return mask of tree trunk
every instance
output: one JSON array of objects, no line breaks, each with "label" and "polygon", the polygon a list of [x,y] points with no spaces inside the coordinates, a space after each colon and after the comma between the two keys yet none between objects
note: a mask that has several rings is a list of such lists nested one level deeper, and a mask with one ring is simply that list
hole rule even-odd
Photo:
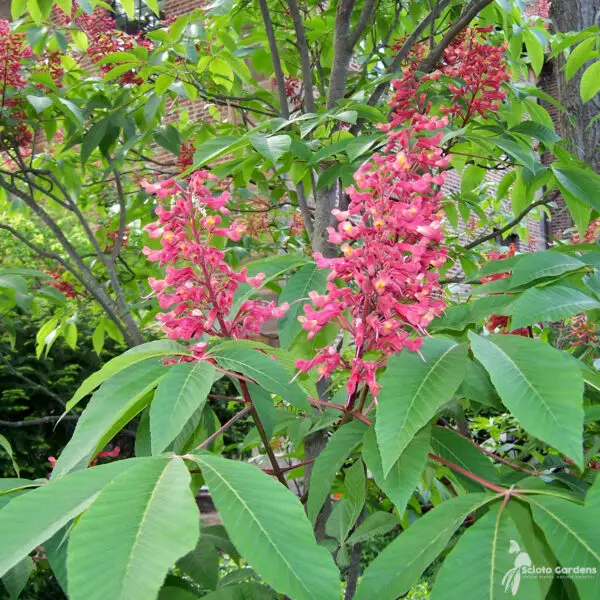
[{"label": "tree trunk", "polygon": [[[565,139],[572,143],[574,151],[597,172],[600,172],[600,154],[597,150],[600,140],[600,119],[589,125],[600,110],[600,94],[584,104],[580,96],[580,82],[585,66],[567,83],[564,72],[564,60],[560,58],[554,62],[554,75],[556,82],[556,98],[565,108],[567,112],[560,112],[556,124],[558,133]],[[560,32],[579,31],[600,23],[600,0],[552,0],[550,16],[555,31]]]}]

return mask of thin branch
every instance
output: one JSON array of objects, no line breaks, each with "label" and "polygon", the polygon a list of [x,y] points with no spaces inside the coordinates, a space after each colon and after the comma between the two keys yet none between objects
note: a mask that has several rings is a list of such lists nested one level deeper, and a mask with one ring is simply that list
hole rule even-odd
[{"label": "thin branch", "polygon": [[339,0],[337,5],[334,29],[334,54],[331,72],[326,106],[329,110],[336,107],[338,101],[344,97],[349,66],[352,55],[353,46],[350,43],[350,23],[355,0]]},{"label": "thin branch", "polygon": [[196,449],[199,450],[207,448],[211,443],[219,437],[226,431],[236,422],[252,410],[252,405],[249,405],[237,413],[216,431],[199,445]]},{"label": "thin branch", "polygon": [[287,481],[282,473],[281,468],[269,442],[269,440],[261,420],[252,401],[246,382],[240,379],[239,382],[243,397],[249,405],[250,411],[255,424],[268,457],[271,463],[274,474],[281,483],[286,487],[288,487]]},{"label": "thin branch", "polygon": [[489,233],[481,236],[468,244],[464,246],[465,250],[469,250],[508,231],[517,225],[536,207],[550,203],[555,199],[559,192],[556,192],[548,198],[542,198],[534,202],[524,209],[512,220],[500,229],[495,229]]},{"label": "thin branch", "polygon": [[288,103],[285,88],[284,76],[283,72],[273,25],[269,11],[267,0],[259,0],[259,4],[271,54],[272,61],[275,74],[277,88],[280,104],[280,110],[282,118],[289,119],[289,114]]},{"label": "thin branch", "polygon": [[[391,74],[397,72],[402,64],[406,59],[415,43],[417,43],[426,29],[434,19],[434,13],[430,12],[417,26],[406,40],[394,58],[392,62],[387,68],[386,73]],[[367,105],[375,106],[385,91],[389,89],[389,84],[385,82],[377,86],[367,101]],[[440,14],[449,4],[451,0],[442,0],[435,13]],[[361,128],[359,126],[357,131]],[[357,127],[358,124],[353,127]]]},{"label": "thin branch", "polygon": [[65,421],[69,420],[71,421],[80,419],[78,415],[67,415],[62,417],[58,416],[48,416],[35,419],[19,421],[10,421],[0,420],[0,426],[11,428],[19,428],[42,425],[55,422],[60,420]]},{"label": "thin branch", "polygon": [[478,14],[482,10],[495,0],[473,0],[463,11],[457,20],[450,28],[439,43],[431,51],[417,69],[422,72],[428,73],[435,69],[442,57],[444,51],[462,30],[466,28],[470,23]]},{"label": "thin branch", "polygon": [[313,89],[312,69],[310,55],[303,22],[296,0],[286,0],[291,13],[297,39],[297,46],[301,61],[301,68],[304,86],[304,103],[305,111],[314,114],[316,110]]},{"label": "thin branch", "polygon": [[353,48],[360,39],[375,12],[373,9],[377,0],[365,0],[360,16],[355,26],[350,35],[349,42],[350,46]]},{"label": "thin branch", "polygon": [[125,231],[127,219],[126,216],[126,205],[120,173],[117,168],[113,168],[120,212],[119,217],[119,225],[117,235],[114,246],[112,250],[110,259],[113,265],[119,256],[122,247]]},{"label": "thin branch", "polygon": [[429,458],[446,466],[452,470],[461,474],[487,488],[500,494],[505,495],[509,489],[498,486],[451,462],[435,454],[429,453]]},{"label": "thin branch", "polygon": [[536,475],[539,473],[537,471],[523,467],[517,464],[515,464],[504,458],[482,447],[468,437],[454,429],[449,427],[445,427],[440,425],[435,426],[443,429],[447,429],[452,431],[467,441],[478,450],[492,458],[494,460],[502,463],[514,469],[527,473],[531,475]]},{"label": "thin branch", "polygon": [[[280,467],[280,471],[283,473],[295,470],[295,469],[314,463],[316,458],[306,460],[302,461],[295,464],[283,467]],[[263,469],[264,472],[271,475],[275,475],[273,469]]]},{"label": "thin branch", "polygon": [[66,404],[61,397],[56,394],[44,386],[32,380],[17,370],[4,355],[0,352],[0,362],[2,362],[14,376],[20,379],[36,390],[38,390],[54,400],[64,408]]},{"label": "thin branch", "polygon": [[303,218],[304,223],[310,240],[312,241],[314,229],[312,216],[306,197],[305,192],[304,185],[301,180],[296,187],[298,202]]}]

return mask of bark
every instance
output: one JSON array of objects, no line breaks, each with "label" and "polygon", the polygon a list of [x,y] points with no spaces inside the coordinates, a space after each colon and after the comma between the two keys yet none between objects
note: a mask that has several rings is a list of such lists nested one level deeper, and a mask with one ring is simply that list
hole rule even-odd
[{"label": "bark", "polygon": [[[564,72],[564,59],[560,58],[554,62],[553,74],[555,78],[557,90],[556,98],[565,108],[567,112],[560,112],[556,124],[559,135],[573,144],[574,151],[597,172],[600,172],[600,154],[597,150],[600,140],[600,121],[590,122],[600,112],[600,94],[584,104],[579,94],[581,77],[585,69],[585,66],[567,83]],[[600,0],[553,0],[550,15],[554,29],[558,32],[580,31],[589,27],[600,23]]]}]

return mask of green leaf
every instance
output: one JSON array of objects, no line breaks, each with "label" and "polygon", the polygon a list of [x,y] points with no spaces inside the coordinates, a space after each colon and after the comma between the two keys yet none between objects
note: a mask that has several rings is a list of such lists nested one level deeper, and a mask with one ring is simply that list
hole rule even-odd
[{"label": "green leaf", "polygon": [[548,277],[554,277],[585,267],[586,264],[576,258],[563,253],[544,251],[522,256],[512,269],[511,287],[515,288],[536,280]]},{"label": "green leaf", "polygon": [[597,61],[588,67],[584,72],[581,81],[580,90],[582,101],[587,102],[596,96],[600,91],[600,61]]},{"label": "green leaf", "polygon": [[10,460],[12,464],[13,469],[19,479],[20,476],[20,470],[17,462],[15,458],[11,444],[8,440],[4,435],[0,434],[0,447],[7,453]]},{"label": "green leaf", "polygon": [[75,469],[84,468],[89,462],[114,436],[117,432],[146,406],[149,400],[148,394],[165,374],[167,368],[155,359],[148,359],[144,363],[133,365],[118,374],[106,383],[95,393],[78,420],[73,436],[62,452],[55,466],[52,476],[54,478],[62,476]]},{"label": "green leaf", "polygon": [[154,133],[154,141],[162,147],[173,154],[179,156],[181,140],[180,134],[174,126],[170,125],[166,125],[158,128]]},{"label": "green leaf", "polygon": [[292,382],[289,372],[275,360],[265,354],[252,349],[232,347],[228,348],[218,348],[210,354],[221,367],[230,371],[237,372],[252,380],[265,389],[282,397],[285,401],[302,410],[310,410],[310,405],[307,400],[306,394],[296,382]]},{"label": "green leaf", "polygon": [[72,600],[102,600],[111,599],[145,600],[156,596],[168,571],[177,560],[195,547],[199,534],[199,515],[194,496],[190,488],[191,477],[182,459],[162,457],[141,462],[115,478],[104,488],[92,505],[77,522],[70,536],[67,561],[69,596]]},{"label": "green leaf", "polygon": [[366,424],[356,420],[341,426],[331,437],[323,450],[314,463],[311,473],[307,505],[307,514],[310,520],[314,523],[324,503],[330,492],[331,487],[336,475],[353,449],[361,442],[367,428]]},{"label": "green leaf", "polygon": [[[498,482],[498,475],[490,459],[482,452],[476,448],[468,441],[453,431],[435,425],[432,429],[432,452],[447,460],[488,481]],[[481,491],[481,486],[469,479],[459,474],[455,474],[466,490],[471,491]]]},{"label": "green leaf", "polygon": [[232,585],[227,585],[203,597],[204,600],[273,600],[273,593],[267,588],[256,583],[239,583]]},{"label": "green leaf", "polygon": [[[556,565],[556,559],[541,530],[536,524],[533,518],[529,505],[523,502],[509,502],[506,507],[520,534],[523,544],[523,548],[529,555],[532,562],[536,567],[540,567],[554,569]],[[548,591],[552,584],[551,578],[536,577],[535,581],[540,590],[541,598],[547,598]]]},{"label": "green leaf", "polygon": [[318,179],[317,184],[317,190],[331,187],[334,183],[340,176],[342,164],[335,164],[321,172]]},{"label": "green leaf", "polygon": [[285,594],[296,600],[338,600],[340,593],[339,575],[329,551],[318,545],[299,499],[279,483],[252,465],[203,453],[193,457],[201,469],[223,523],[236,547],[264,581],[280,593]]},{"label": "green leaf", "polygon": [[591,211],[590,207],[573,196],[563,189],[562,192],[563,198],[565,203],[581,236],[585,236],[591,217]]},{"label": "green leaf", "polygon": [[556,178],[560,190],[570,194],[578,200],[587,204],[596,210],[600,210],[600,198],[597,192],[600,186],[600,176],[589,170],[574,166],[561,165],[552,165],[551,168]]},{"label": "green leaf", "polygon": [[85,164],[93,151],[100,145],[107,131],[110,120],[107,118],[96,123],[84,134],[81,146],[81,160],[83,164]]},{"label": "green leaf", "polygon": [[282,155],[286,153],[290,148],[291,144],[291,137],[288,135],[279,135],[267,137],[267,136],[256,134],[250,136],[250,141],[255,150],[261,154],[264,157],[274,163],[276,163]]},{"label": "green leaf", "polygon": [[34,564],[32,558],[27,556],[20,561],[20,562],[7,572],[6,572],[2,578],[2,582],[9,595],[9,600],[17,600],[25,587],[34,568]]},{"label": "green leaf", "polygon": [[47,484],[13,498],[7,505],[0,510],[0,529],[2,533],[2,543],[0,547],[0,576],[16,565],[37,546],[41,544],[74,518],[89,507],[96,498],[103,487],[115,477],[135,464],[138,459],[118,461],[83,470],[72,474],[67,477],[51,481]]},{"label": "green leaf", "polygon": [[544,48],[534,33],[528,30],[523,30],[523,37],[531,66],[536,75],[539,75],[544,63]]},{"label": "green leaf", "polygon": [[235,294],[234,301],[228,317],[231,321],[234,319],[244,301],[249,299],[261,292],[267,284],[277,281],[282,278],[285,274],[291,270],[312,262],[304,255],[294,253],[286,254],[269,257],[250,262],[245,265],[249,276],[255,276],[262,272],[265,276],[260,287],[255,288],[247,284],[241,284]]},{"label": "green leaf", "polygon": [[557,350],[539,341],[514,335],[492,335],[485,338],[470,333],[472,351],[488,372],[504,404],[528,432],[567,455],[581,468],[583,468],[583,379],[576,362],[567,359]]},{"label": "green leaf", "polygon": [[591,297],[573,288],[562,286],[554,286],[541,288],[531,288],[521,295],[512,306],[512,319],[511,326],[516,329],[539,322],[558,321],[570,316],[594,309],[600,308],[600,303]]},{"label": "green leaf", "polygon": [[202,533],[195,549],[191,552],[181,558],[177,563],[177,568],[182,571],[203,587],[214,591],[217,587],[219,576],[219,556],[213,543],[208,539]]},{"label": "green leaf", "polygon": [[96,327],[92,335],[92,344],[95,352],[99,357],[104,345],[105,331],[103,322],[100,322]]},{"label": "green leaf", "polygon": [[[531,566],[531,560],[525,552],[525,546],[517,527],[507,511],[500,505],[497,511],[491,511],[466,530],[452,551],[445,560],[437,576],[431,595],[431,600],[454,600],[462,597],[471,600],[494,600],[511,596],[519,600],[543,600],[535,578],[525,577],[521,574],[521,567]],[[469,572],[469,577],[465,577],[465,572]]]},{"label": "green leaf", "polygon": [[583,65],[591,59],[597,57],[597,53],[594,52],[596,41],[595,37],[591,37],[577,45],[577,47],[572,50],[567,60],[564,68],[566,81],[569,81]]},{"label": "green leaf", "polygon": [[387,512],[379,511],[372,514],[362,523],[356,528],[352,535],[348,538],[347,543],[350,546],[370,540],[377,536],[386,534],[399,525],[399,520],[395,515]]},{"label": "green leaf", "polygon": [[419,579],[422,573],[427,567],[445,548],[451,537],[469,514],[495,498],[482,494],[470,494],[466,496],[460,496],[444,502],[424,515],[391,542],[369,565],[365,571],[357,589],[354,600],[394,600],[408,591]]},{"label": "green leaf", "polygon": [[387,368],[380,380],[381,388],[378,399],[378,416],[375,426],[384,475],[386,477],[399,457],[418,431],[430,421],[441,407],[452,398],[465,375],[467,360],[467,347],[445,339],[426,338],[420,351],[421,355],[405,350],[398,355],[392,356],[388,362]]},{"label": "green leaf", "polygon": [[543,496],[536,496],[529,498],[535,520],[544,533],[547,541],[563,568],[575,567],[594,568],[596,575],[590,577],[574,576],[572,580],[579,592],[581,598],[586,600],[600,597],[600,579],[597,575],[600,570],[600,528],[596,527],[597,519],[597,507],[582,507],[562,499]]},{"label": "green leaf", "polygon": [[334,115],[332,115],[334,119],[347,123],[356,124],[358,116],[358,112],[355,110],[346,110]]},{"label": "green leaf", "polygon": [[362,455],[369,470],[378,487],[390,498],[397,510],[399,515],[403,514],[410,498],[418,485],[427,462],[431,432],[431,428],[427,426],[416,434],[394,464],[388,474],[384,476],[382,465],[374,428],[370,427],[365,436],[363,442]]},{"label": "green leaf", "polygon": [[345,470],[344,493],[343,499],[336,503],[327,522],[326,533],[330,536],[335,538],[342,543],[346,540],[350,531],[359,517],[364,507],[366,494],[365,484],[366,482],[363,461],[359,459],[352,466]]},{"label": "green leaf", "polygon": [[476,402],[492,407],[503,413],[504,409],[486,371],[478,361],[468,360],[466,375],[458,390],[458,394]]},{"label": "green leaf", "polygon": [[213,138],[201,143],[194,155],[194,168],[198,168],[231,151],[246,144],[245,140],[238,136],[222,136]]},{"label": "green leaf", "polygon": [[46,96],[26,95],[27,99],[33,107],[38,114],[42,112],[47,108],[52,105],[52,99]]},{"label": "green leaf", "polygon": [[496,145],[517,162],[521,164],[530,171],[535,172],[536,168],[536,159],[534,151],[530,148],[523,145],[517,142],[511,137],[506,135],[490,138],[484,138],[488,141]]},{"label": "green leaf", "polygon": [[280,319],[278,325],[280,345],[283,348],[288,348],[301,330],[301,326],[297,319],[303,305],[303,298],[309,303],[308,293],[313,290],[321,294],[325,292],[328,273],[327,269],[319,269],[316,264],[308,264],[303,266],[293,275],[288,280],[279,299],[279,305],[288,302],[290,306],[284,317]]},{"label": "green leaf", "polygon": [[27,0],[12,0],[10,7],[11,9],[11,16],[13,21],[17,20],[26,12],[27,8]]},{"label": "green leaf", "polygon": [[83,398],[90,393],[101,384],[121,371],[137,363],[156,357],[185,356],[192,356],[192,353],[184,346],[169,340],[159,340],[137,346],[121,355],[114,358],[104,365],[101,370],[88,377],[80,386],[66,406],[67,411],[71,409]]},{"label": "green leaf", "polygon": [[215,372],[213,365],[205,361],[197,362],[184,362],[168,367],[166,374],[159,383],[150,408],[150,423],[152,454],[160,454],[177,436],[182,430],[189,419],[204,406],[213,383]]},{"label": "green leaf", "polygon": [[520,133],[528,137],[533,137],[546,144],[552,144],[560,139],[560,138],[553,129],[537,122],[529,120],[527,121],[523,121],[511,128],[510,132]]}]

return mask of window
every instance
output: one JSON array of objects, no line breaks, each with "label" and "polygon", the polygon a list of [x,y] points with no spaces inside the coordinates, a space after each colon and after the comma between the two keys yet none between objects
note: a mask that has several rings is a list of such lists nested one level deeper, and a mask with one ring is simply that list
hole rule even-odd
[{"label": "window", "polygon": [[114,0],[110,3],[114,11],[114,16],[116,23],[116,28],[130,34],[136,34],[142,32],[147,32],[159,27],[161,20],[165,19],[164,10],[164,0],[158,0],[159,12],[159,16],[155,15],[149,7],[141,0],[134,0],[134,14],[133,18],[129,18],[122,6],[119,0]]}]

